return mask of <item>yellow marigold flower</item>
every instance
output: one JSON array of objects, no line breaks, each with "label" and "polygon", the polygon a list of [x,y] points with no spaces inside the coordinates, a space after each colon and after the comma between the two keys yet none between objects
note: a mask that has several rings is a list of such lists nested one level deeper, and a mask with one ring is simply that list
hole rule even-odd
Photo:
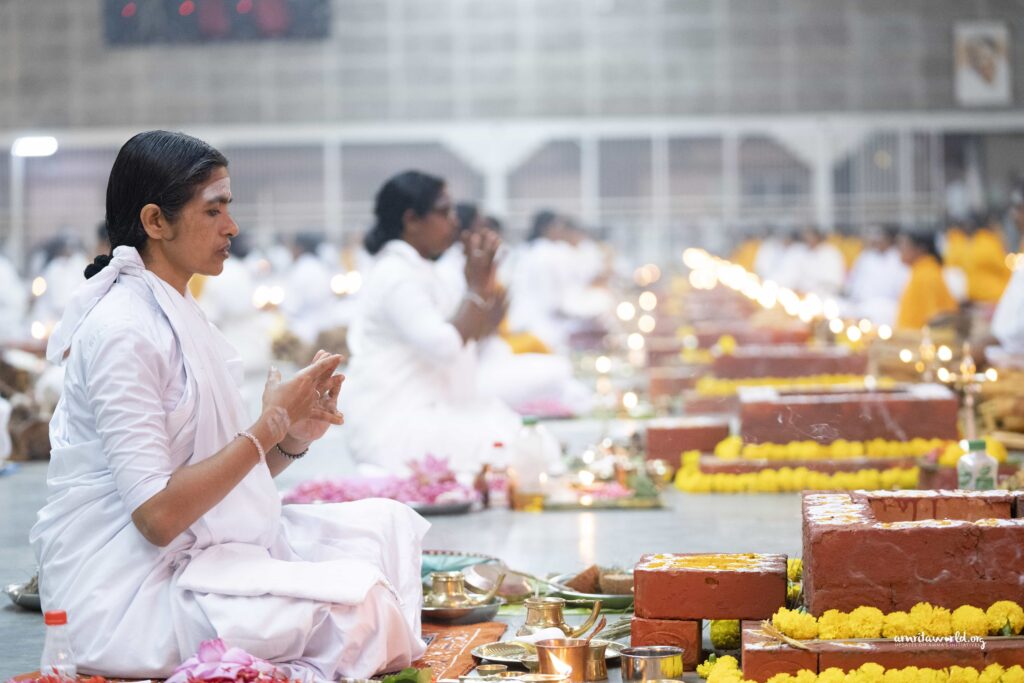
[{"label": "yellow marigold flower", "polygon": [[885,668],[877,663],[865,663],[858,668],[857,672],[860,676],[860,680],[866,683],[883,683]]},{"label": "yellow marigold flower", "polygon": [[735,459],[739,457],[744,447],[741,436],[736,435],[726,437],[715,446],[714,453],[717,457],[724,459]]},{"label": "yellow marigold flower", "polygon": [[737,347],[737,340],[731,335],[726,334],[721,336],[717,341],[716,345],[719,351],[723,355],[732,355],[735,351]]},{"label": "yellow marigold flower", "polygon": [[848,616],[849,629],[852,633],[852,638],[879,638],[881,634],[883,625],[884,615],[879,609],[872,607],[862,606],[853,610]]},{"label": "yellow marigold flower", "polygon": [[727,655],[717,658],[716,665],[726,670],[739,670],[739,662],[737,658],[731,655]]},{"label": "yellow marigold flower", "polygon": [[707,659],[696,667],[696,673],[702,678],[707,678],[719,660],[715,654],[711,654]]},{"label": "yellow marigold flower", "polygon": [[1010,601],[999,601],[990,606],[987,611],[989,633],[994,634],[999,634],[1008,623],[1011,630],[1014,634],[1019,634],[1024,626],[1024,609],[1019,605]]},{"label": "yellow marigold flower", "polygon": [[892,638],[898,636],[916,635],[917,633],[913,621],[908,613],[901,611],[888,613],[884,616],[882,632],[883,637],[888,638]]},{"label": "yellow marigold flower", "polygon": [[707,679],[708,683],[743,683],[742,674],[738,671],[725,671],[715,669],[717,670],[712,670]]},{"label": "yellow marigold flower", "polygon": [[952,612],[952,628],[954,633],[962,633],[968,635],[984,636],[988,634],[989,626],[988,618],[986,612],[980,608],[968,605],[963,605]]},{"label": "yellow marigold flower", "polygon": [[1006,447],[999,441],[991,437],[985,437],[986,447],[986,452],[997,460],[997,462],[1005,462],[1008,455]]},{"label": "yellow marigold flower", "polygon": [[784,608],[780,608],[773,616],[772,621],[773,626],[792,638],[803,640],[814,639],[818,637],[818,620],[812,615]]},{"label": "yellow marigold flower", "polygon": [[699,450],[690,450],[682,453],[681,460],[681,469],[690,472],[699,472],[699,465],[701,454]]},{"label": "yellow marigold flower", "polygon": [[899,484],[899,488],[906,489],[914,489],[918,488],[919,482],[919,476],[920,472],[919,467],[915,466],[910,468],[899,468],[898,471],[900,475]]},{"label": "yellow marigold flower", "polygon": [[917,632],[933,636],[946,636],[952,633],[951,613],[948,609],[934,606],[928,603],[918,603],[911,609],[910,614],[911,619]]},{"label": "yellow marigold flower", "polygon": [[998,664],[992,664],[987,666],[980,674],[978,678],[978,683],[998,683],[1004,671],[1003,667]]},{"label": "yellow marigold flower", "polygon": [[965,453],[956,442],[950,442],[943,450],[939,458],[938,462],[940,466],[949,467],[955,467],[959,458]]},{"label": "yellow marigold flower", "polygon": [[740,644],[740,624],[739,620],[711,620],[710,629],[710,639],[714,648],[727,650],[739,648]]},{"label": "yellow marigold flower", "polygon": [[1013,666],[1005,670],[1000,679],[1001,683],[1024,683],[1024,669],[1019,665],[1013,665]]},{"label": "yellow marigold flower", "polygon": [[795,683],[796,678],[790,674],[786,673],[780,673],[772,676],[767,680],[767,683]]},{"label": "yellow marigold flower", "polygon": [[953,666],[949,668],[948,679],[950,683],[977,683],[979,676],[979,672],[973,667],[967,667]]},{"label": "yellow marigold flower", "polygon": [[[734,658],[724,657],[718,659],[709,674],[707,679],[708,683],[743,683],[742,673],[738,668],[738,663]],[[723,661],[729,659],[733,660],[731,662]]]},{"label": "yellow marigold flower", "polygon": [[817,673],[806,669],[801,669],[795,677],[796,683],[816,683],[817,679]]},{"label": "yellow marigold flower", "polygon": [[818,683],[845,683],[846,679],[846,672],[836,667],[831,667],[818,674]]},{"label": "yellow marigold flower", "polygon": [[824,639],[842,639],[852,637],[850,631],[846,614],[834,609],[826,611],[818,620],[819,638]]},{"label": "yellow marigold flower", "polygon": [[917,679],[919,672],[918,667],[908,667],[901,669],[887,669],[883,678],[884,683],[917,683]]}]

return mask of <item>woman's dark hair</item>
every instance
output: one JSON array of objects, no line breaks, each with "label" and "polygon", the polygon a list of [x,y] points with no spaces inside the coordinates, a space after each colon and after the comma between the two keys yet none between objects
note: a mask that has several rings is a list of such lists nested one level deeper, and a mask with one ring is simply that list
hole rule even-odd
[{"label": "woman's dark hair", "polygon": [[293,240],[293,245],[298,251],[300,255],[306,254],[317,255],[319,249],[324,240],[324,236],[320,233],[308,231],[296,234]]},{"label": "woman's dark hair", "polygon": [[559,218],[555,212],[548,210],[542,210],[535,214],[530,232],[527,239],[531,241],[547,236],[552,226],[558,222]]},{"label": "woman's dark hair", "polygon": [[485,219],[488,228],[494,232],[500,234],[503,232],[504,228],[502,222],[496,216],[490,215],[486,215]]},{"label": "woman's dark hair", "polygon": [[472,228],[480,213],[478,208],[475,204],[469,203],[458,203],[456,206],[456,214],[459,233],[464,232]]},{"label": "woman's dark hair", "polygon": [[400,238],[404,229],[403,217],[406,211],[412,210],[416,216],[424,217],[432,210],[444,187],[444,181],[440,178],[414,170],[408,170],[392,177],[383,185],[376,195],[374,212],[377,222],[364,238],[364,246],[370,254],[377,254],[387,242]]},{"label": "woman's dark hair", "polygon": [[908,230],[901,233],[909,242],[912,246],[933,257],[941,263],[942,259],[937,248],[935,234],[933,231],[918,230]]},{"label": "woman's dark hair", "polygon": [[[106,200],[106,222],[111,252],[118,246],[131,246],[141,251],[148,238],[140,218],[141,208],[150,203],[158,205],[163,215],[170,221],[174,221],[183,207],[193,196],[196,190],[216,168],[229,166],[225,156],[203,141],[182,133],[157,130],[137,134],[123,145],[114,161],[108,182]],[[85,278],[91,278],[110,262],[110,255],[100,255],[85,269]]]}]

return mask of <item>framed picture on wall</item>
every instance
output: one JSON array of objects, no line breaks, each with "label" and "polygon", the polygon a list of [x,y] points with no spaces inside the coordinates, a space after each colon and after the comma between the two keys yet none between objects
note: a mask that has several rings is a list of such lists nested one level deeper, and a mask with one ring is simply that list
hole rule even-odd
[{"label": "framed picture on wall", "polygon": [[966,21],[956,23],[954,33],[954,47],[955,93],[958,104],[965,106],[990,106],[1009,105],[1013,103],[1009,31],[1006,23],[997,21]]}]

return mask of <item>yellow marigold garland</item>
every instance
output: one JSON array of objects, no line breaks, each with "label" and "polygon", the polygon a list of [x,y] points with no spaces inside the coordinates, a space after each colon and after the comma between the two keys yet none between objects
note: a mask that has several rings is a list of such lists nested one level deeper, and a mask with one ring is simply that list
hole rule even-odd
[{"label": "yellow marigold garland", "polygon": [[792,492],[807,490],[913,489],[918,487],[919,467],[878,469],[870,468],[853,471],[829,473],[810,470],[806,467],[765,469],[749,473],[704,473],[687,465],[687,461],[684,456],[683,466],[676,474],[675,485],[679,490],[689,493],[759,493]]},{"label": "yellow marigold garland", "polygon": [[[917,438],[906,441],[875,439],[863,442],[840,439],[828,444],[822,444],[812,440],[790,442],[785,444],[773,443],[745,444],[740,436],[734,435],[725,438],[715,446],[714,456],[728,460],[742,459],[759,460],[831,460],[857,458],[919,457],[940,449],[948,449],[952,446],[958,449],[957,458],[964,453],[956,444],[944,439],[929,439]],[[1005,457],[1006,450],[997,444],[992,453],[998,460]]]},{"label": "yellow marigold garland", "polygon": [[[897,669],[886,669],[878,663],[865,663],[857,669],[847,672],[835,667],[829,668],[819,673],[804,669],[796,674],[777,674],[768,679],[768,683],[998,683],[1024,683],[1024,668],[1018,665],[1005,668],[998,664],[989,665],[980,672],[973,667],[952,666],[945,669],[935,669],[912,667]],[[743,677],[737,661],[732,657],[712,657],[697,667],[697,673],[711,683],[749,683]]]},{"label": "yellow marigold garland", "polygon": [[[793,377],[760,377],[729,379],[725,378],[705,377],[698,380],[696,387],[698,394],[711,397],[722,397],[735,395],[740,388],[747,387],[769,386],[780,388],[838,386],[865,387],[865,376],[857,374],[820,374],[816,375]],[[876,386],[885,387],[895,385],[891,380],[884,378],[876,382]],[[723,351],[723,355],[730,354]]]},{"label": "yellow marigold garland", "polygon": [[1024,607],[1011,601],[998,601],[985,610],[969,605],[962,606],[953,611],[926,603],[916,603],[909,612],[900,611],[883,614],[878,608],[861,606],[848,613],[830,609],[818,617],[795,610],[781,608],[772,616],[772,625],[791,638],[802,640],[818,639],[885,638],[923,634],[936,637],[950,636],[958,633],[970,636],[1001,635],[1018,635],[1024,628]]}]

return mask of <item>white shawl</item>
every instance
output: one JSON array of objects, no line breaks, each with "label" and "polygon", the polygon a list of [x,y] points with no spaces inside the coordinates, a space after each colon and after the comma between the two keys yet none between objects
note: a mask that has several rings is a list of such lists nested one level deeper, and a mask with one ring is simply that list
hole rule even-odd
[{"label": "white shawl", "polygon": [[[197,390],[195,446],[189,463],[200,462],[222,449],[241,430],[246,429],[247,417],[243,401],[228,367],[233,357],[237,355],[226,340],[206,319],[201,309],[187,291],[184,296],[163,280],[146,269],[137,250],[133,247],[119,246],[114,251],[110,263],[79,287],[66,308],[62,319],[50,338],[46,356],[52,363],[63,364],[83,321],[119,278],[129,277],[142,278],[169,322],[182,351],[187,379]],[[226,542],[253,543],[268,547],[276,536],[280,520],[280,499],[267,467],[255,467],[225,498],[193,525],[191,529],[196,536],[196,549]],[[133,362],[133,359],[117,359],[118,362]]]}]

